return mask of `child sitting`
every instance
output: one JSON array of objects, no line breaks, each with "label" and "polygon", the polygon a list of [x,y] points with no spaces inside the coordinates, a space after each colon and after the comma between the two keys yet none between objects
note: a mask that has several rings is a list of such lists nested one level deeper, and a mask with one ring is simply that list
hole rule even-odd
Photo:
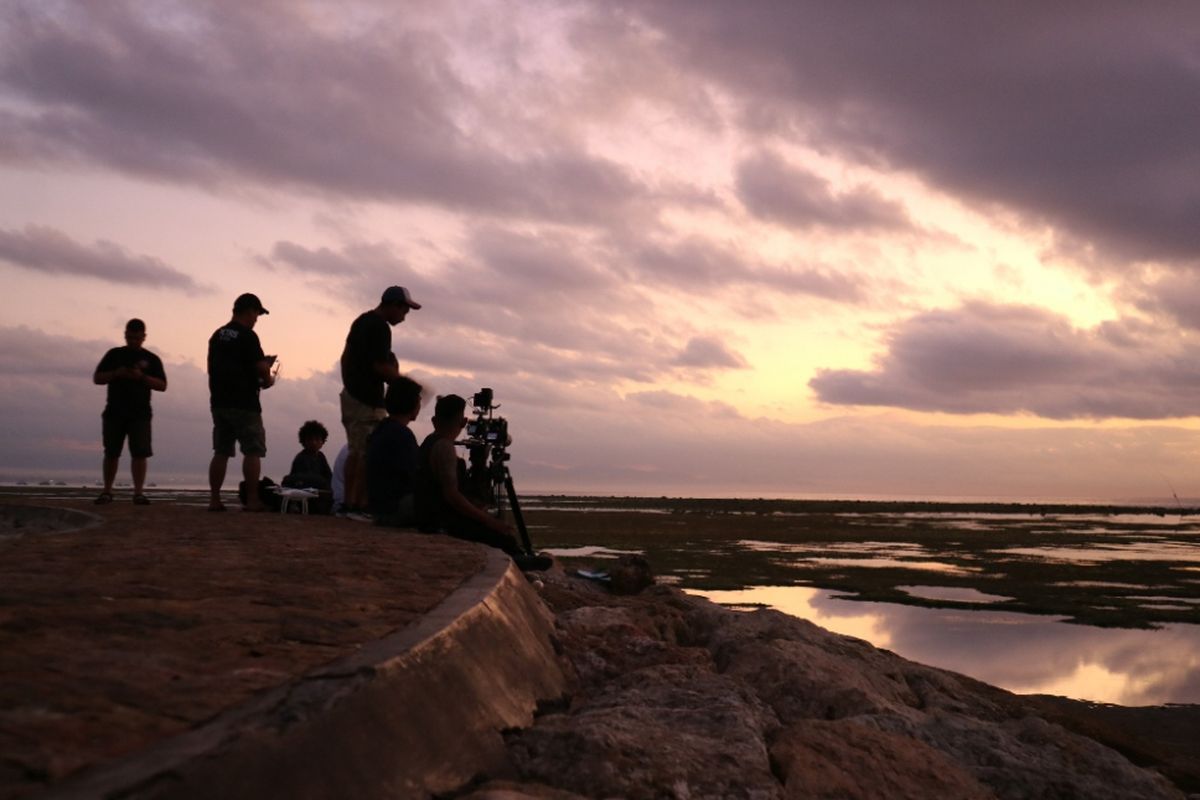
[{"label": "child sitting", "polygon": [[289,474],[282,479],[282,486],[290,488],[305,488],[318,490],[321,496],[309,505],[310,513],[329,513],[332,506],[332,495],[331,491],[332,471],[324,455],[321,450],[328,438],[328,431],[319,421],[308,420],[300,428],[297,434],[303,450],[295,456]]}]

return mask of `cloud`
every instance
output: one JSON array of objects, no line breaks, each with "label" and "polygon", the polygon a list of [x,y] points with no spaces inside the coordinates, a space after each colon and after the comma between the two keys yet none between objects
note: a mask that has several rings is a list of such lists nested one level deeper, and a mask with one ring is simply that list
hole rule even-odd
[{"label": "cloud", "polygon": [[673,240],[642,236],[634,236],[618,240],[615,248],[630,260],[628,268],[641,280],[672,291],[689,294],[711,294],[714,289],[737,286],[771,289],[791,295],[807,295],[823,299],[854,304],[863,302],[868,294],[867,281],[859,274],[842,272],[822,266],[762,264],[754,254],[740,252],[737,248],[696,236],[685,236]]},{"label": "cloud", "polygon": [[[637,215],[677,190],[651,186],[617,162],[592,154],[584,143],[565,137],[525,141],[497,136],[497,132],[527,130],[538,122],[523,116],[524,103],[508,101],[464,62],[454,42],[456,16],[434,3],[402,15],[367,3],[334,22],[289,3],[268,6],[207,2],[166,4],[151,14],[135,3],[84,4],[46,9],[30,4],[9,16],[0,30],[0,87],[11,101],[0,116],[0,157],[16,163],[89,163],[141,176],[213,186],[256,184],[354,198],[426,204],[473,213],[591,223]],[[489,27],[475,12],[503,27],[505,11],[472,6],[473,26]],[[499,59],[490,69],[521,71]]]},{"label": "cloud", "polygon": [[[652,475],[655,493],[701,496],[719,495],[786,496],[808,494],[945,496],[955,494],[1022,497],[1165,496],[1164,474],[1184,497],[1200,494],[1189,482],[1200,432],[1170,427],[1107,428],[1103,437],[1079,428],[1022,429],[921,425],[887,416],[844,418],[806,424],[746,418],[726,404],[656,389],[620,396],[602,382],[574,384],[536,375],[514,379],[502,363],[473,373],[423,368],[413,372],[431,392],[468,394],[491,385],[514,437],[512,468],[519,491],[644,492]],[[0,440],[7,454],[0,476],[11,479],[99,479],[100,419],[105,389],[91,384],[91,373],[106,344],[0,327],[0,364],[12,389],[0,395]],[[149,479],[203,484],[211,449],[211,423],[205,374],[190,364],[167,362],[168,391],[154,396],[155,453]],[[299,447],[294,434],[305,419],[319,419],[329,428],[331,453],[344,442],[337,405],[338,375],[332,370],[301,380],[285,377],[262,397],[268,446],[263,473],[278,481]],[[429,432],[429,408],[413,426],[419,438]],[[47,355],[61,354],[61,361],[47,368]]]},{"label": "cloud", "polygon": [[625,3],[622,13],[653,29],[657,57],[721,88],[740,111],[740,125],[750,138],[777,135],[880,168],[914,173],[954,196],[1006,206],[1067,236],[1092,242],[1108,250],[1104,261],[1159,259],[1195,265],[1200,246],[1200,185],[1193,177],[1200,172],[1200,117],[1193,112],[1200,80],[1195,58],[1200,6],[1179,3],[1149,15],[1140,7],[1111,3],[1089,8],[1086,20],[1070,5],[953,7],[934,2],[873,7],[869,14],[852,4],[814,2],[731,4],[718,0],[668,0],[654,3]]},{"label": "cloud", "polygon": [[899,229],[911,227],[911,222],[901,204],[887,199],[872,187],[860,185],[843,192],[836,192],[829,182],[817,175],[790,164],[776,154],[764,151],[740,161],[736,169],[736,189],[739,197],[748,210],[756,216],[798,228],[817,226],[843,230],[881,229]]},{"label": "cloud", "polygon": [[115,243],[101,240],[90,246],[80,244],[59,230],[45,226],[29,225],[22,230],[0,230],[0,262],[42,274],[88,277],[114,283],[147,287],[178,289],[191,293],[201,291],[201,287],[189,276],[153,257],[133,254]]},{"label": "cloud", "polygon": [[1200,330],[1200,288],[1193,277],[1186,274],[1176,272],[1162,277],[1156,281],[1138,286],[1128,287],[1123,294],[1138,308],[1153,315],[1163,314],[1188,329]]},{"label": "cloud", "polygon": [[842,405],[883,406],[953,413],[1027,413],[1053,419],[1098,418],[1165,419],[1200,415],[1200,348],[1186,339],[1136,323],[1108,323],[1092,329],[1075,329],[1064,316],[1037,308],[973,303],[958,309],[924,312],[898,324],[886,337],[886,350],[873,370],[824,369],[808,383],[822,402]]},{"label": "cloud", "polygon": [[739,354],[728,349],[722,341],[715,337],[693,337],[673,361],[675,365],[692,368],[704,368],[741,369],[747,366],[745,359]]}]

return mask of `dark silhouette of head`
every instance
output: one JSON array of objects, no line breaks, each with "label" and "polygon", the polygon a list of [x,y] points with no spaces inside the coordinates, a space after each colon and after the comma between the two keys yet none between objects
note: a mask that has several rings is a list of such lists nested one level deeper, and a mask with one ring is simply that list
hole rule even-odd
[{"label": "dark silhouette of head", "polygon": [[385,399],[385,408],[390,416],[415,415],[419,409],[422,390],[422,386],[414,380],[405,376],[401,376],[395,380],[389,382]]}]

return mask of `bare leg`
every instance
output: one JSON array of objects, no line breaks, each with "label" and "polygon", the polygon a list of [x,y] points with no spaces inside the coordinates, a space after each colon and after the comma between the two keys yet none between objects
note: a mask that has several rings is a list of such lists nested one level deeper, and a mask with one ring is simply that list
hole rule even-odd
[{"label": "bare leg", "polygon": [[147,472],[147,458],[144,457],[140,458],[131,458],[131,473],[135,495],[139,495],[143,494],[143,489]]},{"label": "bare leg", "polygon": [[345,468],[345,503],[346,507],[361,509],[366,507],[367,503],[366,476],[366,460],[364,452],[356,454],[351,452],[347,460]]},{"label": "bare leg", "polygon": [[209,508],[213,510],[225,508],[219,495],[226,475],[228,456],[214,454],[209,466],[210,501]]},{"label": "bare leg", "polygon": [[102,469],[104,485],[104,492],[111,493],[116,474],[118,470],[119,458],[114,458],[104,457]]},{"label": "bare leg", "polygon": [[243,455],[243,476],[246,487],[246,509],[254,511],[262,510],[264,506],[259,495],[259,484],[261,469],[261,457],[256,455]]}]

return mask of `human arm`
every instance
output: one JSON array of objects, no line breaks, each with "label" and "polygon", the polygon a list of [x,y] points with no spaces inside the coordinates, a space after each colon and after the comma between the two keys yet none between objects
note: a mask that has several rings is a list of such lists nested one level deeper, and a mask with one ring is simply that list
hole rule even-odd
[{"label": "human arm", "polygon": [[388,353],[386,358],[372,362],[372,367],[376,374],[382,379],[386,381],[393,381],[400,377],[397,361],[393,353]]},{"label": "human arm", "polygon": [[449,507],[463,516],[476,521],[499,533],[515,537],[515,531],[511,526],[488,513],[471,502],[459,489],[457,460],[451,440],[445,440],[436,445],[430,455],[430,467],[435,472],[438,485],[441,489],[443,499]]},{"label": "human arm", "polygon": [[167,384],[160,360],[152,354],[144,354],[132,367],[121,362],[129,357],[120,355],[120,349],[109,351],[97,366],[93,376],[94,383],[98,385],[106,385],[118,380],[142,382],[154,391],[165,391]]},{"label": "human arm", "polygon": [[256,371],[260,387],[264,389],[269,388],[274,385],[276,381],[275,376],[272,372],[272,367],[277,359],[274,355],[268,357],[264,357],[256,362]]}]

